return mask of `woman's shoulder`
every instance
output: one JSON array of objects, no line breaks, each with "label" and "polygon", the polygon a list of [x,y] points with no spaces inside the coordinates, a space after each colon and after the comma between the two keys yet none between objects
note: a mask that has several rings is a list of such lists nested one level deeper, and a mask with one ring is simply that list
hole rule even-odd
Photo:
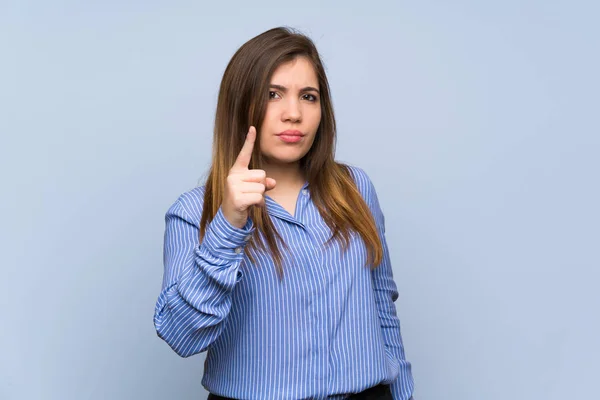
[{"label": "woman's shoulder", "polygon": [[356,165],[345,163],[337,163],[347,168],[351,175],[357,187],[364,198],[368,198],[371,194],[374,189],[373,183],[367,172],[363,168]]},{"label": "woman's shoulder", "polygon": [[167,212],[167,216],[175,214],[184,217],[194,224],[199,224],[202,213],[204,200],[205,186],[203,185],[186,191],[180,194],[173,203],[172,203]]}]

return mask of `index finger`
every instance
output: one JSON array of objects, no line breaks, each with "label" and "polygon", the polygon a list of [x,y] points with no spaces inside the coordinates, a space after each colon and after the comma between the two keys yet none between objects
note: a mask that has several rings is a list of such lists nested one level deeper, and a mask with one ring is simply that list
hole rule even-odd
[{"label": "index finger", "polygon": [[251,126],[247,135],[243,146],[234,164],[233,168],[243,168],[247,169],[249,165],[251,158],[256,137],[256,131],[254,127],[255,126]]}]

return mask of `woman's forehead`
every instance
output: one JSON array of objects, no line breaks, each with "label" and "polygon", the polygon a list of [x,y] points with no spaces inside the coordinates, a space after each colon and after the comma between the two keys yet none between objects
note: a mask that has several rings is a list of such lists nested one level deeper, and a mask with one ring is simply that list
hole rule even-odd
[{"label": "woman's forehead", "polygon": [[275,70],[271,78],[271,84],[276,85],[283,86],[287,88],[300,88],[308,86],[318,87],[318,79],[313,64],[305,57],[297,57],[297,58],[279,65]]}]

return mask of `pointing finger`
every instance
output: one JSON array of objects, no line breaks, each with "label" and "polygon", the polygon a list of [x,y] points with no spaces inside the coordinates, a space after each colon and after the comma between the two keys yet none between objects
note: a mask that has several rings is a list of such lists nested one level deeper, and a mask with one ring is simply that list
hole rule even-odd
[{"label": "pointing finger", "polygon": [[251,126],[247,135],[243,146],[235,162],[233,167],[237,169],[248,169],[252,154],[256,137],[256,129],[252,126]]}]

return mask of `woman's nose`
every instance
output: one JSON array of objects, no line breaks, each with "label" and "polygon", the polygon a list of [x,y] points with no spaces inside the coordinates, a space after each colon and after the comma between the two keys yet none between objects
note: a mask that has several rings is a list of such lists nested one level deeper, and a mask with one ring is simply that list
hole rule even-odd
[{"label": "woman's nose", "polygon": [[299,101],[295,100],[289,100],[287,103],[282,116],[284,121],[289,121],[297,122],[301,121],[302,115],[300,107]]}]

